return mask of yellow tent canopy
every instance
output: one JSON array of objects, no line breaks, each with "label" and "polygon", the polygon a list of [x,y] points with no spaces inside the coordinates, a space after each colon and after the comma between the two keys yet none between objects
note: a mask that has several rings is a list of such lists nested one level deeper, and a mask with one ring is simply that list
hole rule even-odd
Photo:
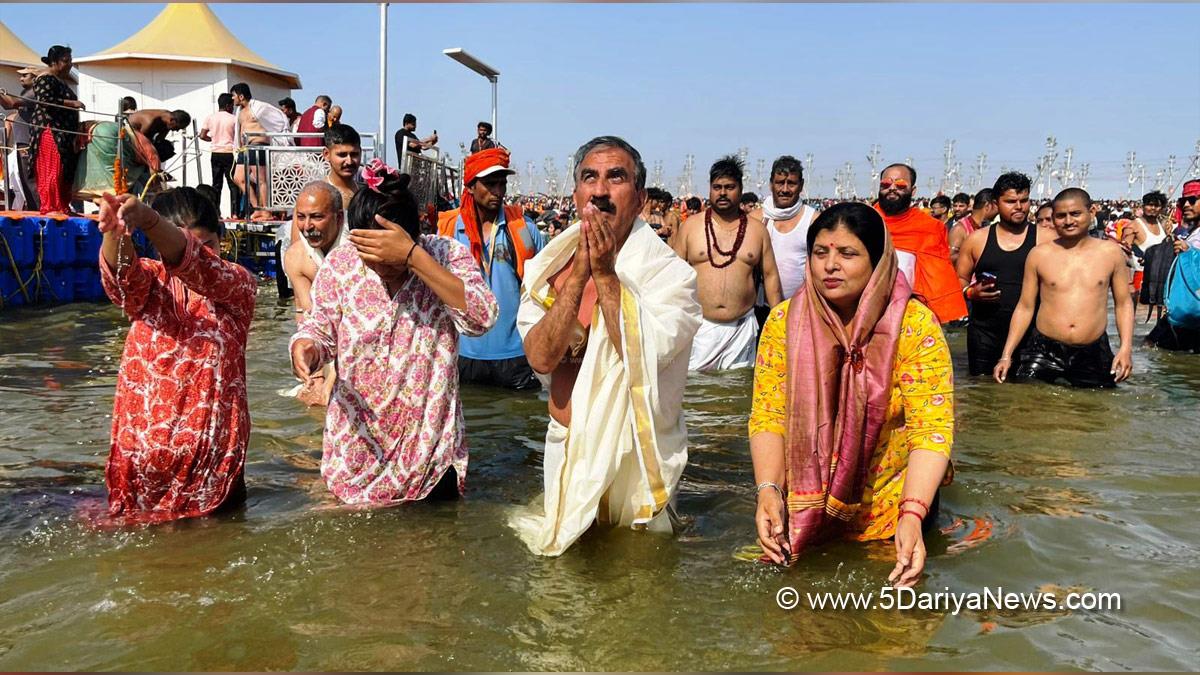
[{"label": "yellow tent canopy", "polygon": [[300,89],[299,76],[271,64],[245,46],[204,3],[170,3],[149,23],[135,34],[113,47],[89,56],[75,59],[76,63],[92,63],[125,59],[151,59],[232,64],[271,74],[285,81],[290,89]]},{"label": "yellow tent canopy", "polygon": [[0,21],[0,65],[11,66],[18,68],[31,66],[42,67],[39,55],[31,49],[12,32],[4,23]]}]

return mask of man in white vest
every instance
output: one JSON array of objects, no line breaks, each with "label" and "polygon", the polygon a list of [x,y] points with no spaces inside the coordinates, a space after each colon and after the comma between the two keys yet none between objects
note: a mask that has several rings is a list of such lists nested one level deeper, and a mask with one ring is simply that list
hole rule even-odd
[{"label": "man in white vest", "polygon": [[771,195],[751,215],[760,219],[765,224],[769,234],[780,279],[784,299],[791,298],[804,281],[808,254],[806,243],[807,231],[816,214],[814,209],[803,204],[801,197],[804,186],[803,170],[801,162],[792,156],[784,155],[775,160],[772,166],[770,183]]}]

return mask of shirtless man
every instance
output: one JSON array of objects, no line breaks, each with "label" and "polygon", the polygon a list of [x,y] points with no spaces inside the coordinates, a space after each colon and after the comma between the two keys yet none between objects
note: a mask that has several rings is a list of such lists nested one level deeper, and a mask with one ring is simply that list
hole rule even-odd
[{"label": "shirtless man", "polygon": [[[325,146],[322,156],[331,165],[325,181],[339,192],[343,221],[345,216],[345,210],[359,187],[355,180],[361,166],[361,140],[357,131],[348,125],[335,124],[329,127],[323,138]],[[277,238],[281,250],[290,252],[301,238],[302,234],[299,219],[294,217],[290,226],[281,224],[280,228],[288,227],[290,232],[286,239],[282,238],[284,230],[280,229]]]},{"label": "shirtless man", "polygon": [[696,270],[698,278],[698,292],[704,320],[696,334],[688,370],[703,371],[753,367],[759,327],[753,310],[757,295],[755,272],[761,270],[767,302],[773,307],[783,300],[779,275],[767,230],[760,220],[740,211],[740,201],[743,185],[743,166],[736,156],[726,156],[714,163],[710,170],[710,208],[689,217],[682,225],[675,242],[675,252]]},{"label": "shirtless man", "polygon": [[361,138],[357,131],[349,125],[335,124],[327,128],[324,135],[324,149],[322,155],[331,168],[326,180],[341,193],[343,204],[348,205],[359,188],[356,178],[360,170],[362,157]]},{"label": "shirtless man", "polygon": [[[338,245],[346,240],[342,194],[331,183],[314,181],[303,188],[297,199],[293,213],[293,226],[298,233],[293,240],[283,259],[283,268],[293,289],[297,324],[312,308],[311,288],[317,273],[326,256]],[[298,390],[294,395],[308,405],[327,405],[334,381],[332,367],[314,376],[315,382]]]},{"label": "shirtless man", "polygon": [[761,206],[750,213],[751,217],[762,220],[770,237],[771,247],[780,279],[782,298],[787,299],[792,297],[804,282],[808,255],[806,240],[808,228],[815,216],[815,210],[803,204],[801,197],[804,187],[803,168],[801,162],[792,156],[785,155],[776,159],[772,165],[770,183],[771,194]]},{"label": "shirtless man", "polygon": [[[1050,383],[1062,376],[1074,387],[1113,387],[1128,377],[1131,371],[1133,308],[1128,286],[1124,251],[1114,243],[1090,237],[1092,199],[1087,192],[1078,188],[1068,188],[1057,195],[1053,202],[1055,229],[1059,238],[1037,246],[1028,256],[1020,301],[1013,315],[1003,353],[994,370],[995,381],[1003,383],[1009,372],[1013,354],[1033,319],[1035,324],[1020,355],[1019,364],[1014,372],[1016,379],[1036,378]],[[1106,331],[1108,319],[1106,294],[1113,297],[1121,346],[1114,358]]]},{"label": "shirtless man", "polygon": [[[263,146],[271,144],[271,140],[267,136],[246,134],[285,133],[289,130],[289,123],[283,112],[267,103],[253,99],[249,86],[245,83],[236,83],[230,90],[235,106],[239,107],[238,117],[239,129],[247,146]],[[273,215],[262,206],[268,204],[267,188],[263,173],[266,162],[265,151],[249,149],[236,154],[237,162],[233,179],[243,193],[249,196],[254,209],[250,220],[269,220]],[[256,183],[256,190],[247,190],[248,168],[249,178]],[[235,145],[243,141],[235,138]]]},{"label": "shirtless man", "polygon": [[961,249],[970,235],[986,226],[997,213],[997,207],[990,188],[983,188],[974,197],[971,210],[957,221],[951,229],[948,236],[948,241],[950,249],[951,260],[956,266]]},{"label": "shirtless man", "polygon": [[127,119],[131,127],[146,136],[154,147],[161,162],[165,162],[176,154],[174,144],[166,138],[170,132],[185,129],[191,121],[191,117],[186,111],[180,110],[169,111],[162,109],[146,109],[129,114]]}]

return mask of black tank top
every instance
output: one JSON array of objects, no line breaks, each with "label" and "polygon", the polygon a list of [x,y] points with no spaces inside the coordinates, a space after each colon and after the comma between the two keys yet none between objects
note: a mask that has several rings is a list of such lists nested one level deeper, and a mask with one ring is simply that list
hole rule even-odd
[{"label": "black tank top", "polygon": [[1026,235],[1022,244],[1014,251],[1004,251],[998,244],[996,230],[1000,226],[996,224],[988,228],[987,241],[973,272],[977,279],[982,272],[989,272],[997,277],[997,287],[1002,293],[997,302],[972,302],[971,319],[986,319],[996,316],[1010,317],[1019,301],[1022,289],[1025,263],[1029,253],[1037,242],[1037,227],[1031,224],[1026,224]]}]

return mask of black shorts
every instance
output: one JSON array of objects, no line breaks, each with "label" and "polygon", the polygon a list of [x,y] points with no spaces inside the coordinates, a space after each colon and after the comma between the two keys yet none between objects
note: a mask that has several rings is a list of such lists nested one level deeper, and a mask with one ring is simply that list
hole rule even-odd
[{"label": "black shorts", "polygon": [[998,313],[990,316],[976,315],[970,318],[967,328],[968,369],[971,376],[991,376],[1002,354],[1008,335],[1011,316],[1007,313]]},{"label": "black shorts", "polygon": [[479,360],[459,356],[458,367],[460,384],[476,384],[493,386],[516,390],[526,390],[539,389],[541,384],[524,356],[498,360]]},{"label": "black shorts", "polygon": [[1018,380],[1035,378],[1048,383],[1064,377],[1073,387],[1111,388],[1116,386],[1115,377],[1111,370],[1114,358],[1107,333],[1088,345],[1070,345],[1048,338],[1037,331],[1036,326],[1031,326],[1026,344],[1023,348],[1013,377]]},{"label": "black shorts", "polygon": [[1155,326],[1145,338],[1146,345],[1170,351],[1189,351],[1200,354],[1200,330],[1190,329],[1171,325],[1166,315],[1159,319]]},{"label": "black shorts", "polygon": [[266,166],[266,151],[259,149],[249,149],[244,151],[239,152],[235,154],[237,164],[256,166]]}]

